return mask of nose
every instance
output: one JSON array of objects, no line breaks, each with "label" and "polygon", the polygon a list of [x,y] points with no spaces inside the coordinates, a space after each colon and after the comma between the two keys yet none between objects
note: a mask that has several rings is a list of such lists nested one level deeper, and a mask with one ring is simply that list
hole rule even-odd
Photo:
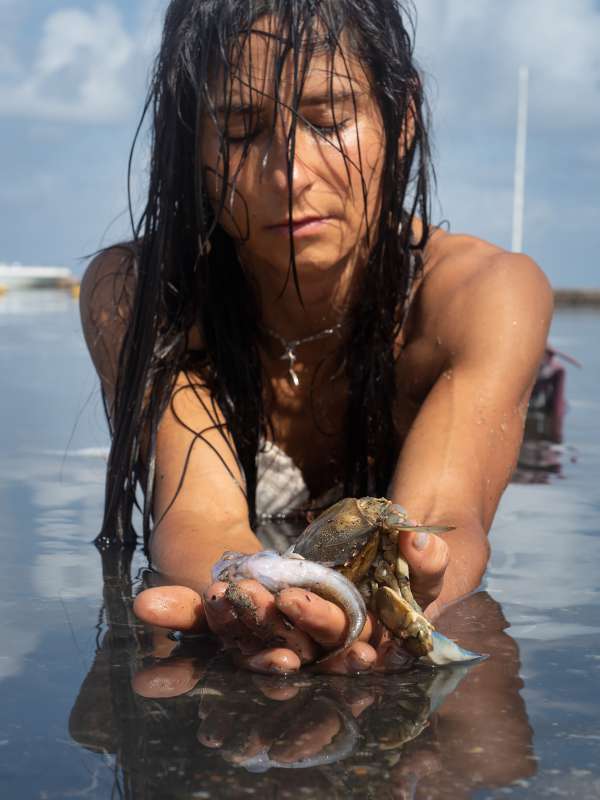
[{"label": "nose", "polygon": [[303,131],[299,122],[295,128],[294,150],[292,163],[292,149],[291,126],[286,126],[280,119],[265,147],[260,164],[260,180],[268,183],[278,191],[287,195],[289,181],[291,180],[293,196],[297,197],[305,191],[314,181],[314,173],[308,162],[308,150],[305,140],[307,133]]}]

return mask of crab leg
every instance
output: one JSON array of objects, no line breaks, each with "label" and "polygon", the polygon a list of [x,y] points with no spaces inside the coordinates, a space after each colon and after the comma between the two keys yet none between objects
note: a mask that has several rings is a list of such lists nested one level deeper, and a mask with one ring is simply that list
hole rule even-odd
[{"label": "crab leg", "polygon": [[413,595],[410,587],[409,572],[409,567],[407,562],[401,557],[397,557],[395,566],[396,576],[402,596],[410,605],[415,611],[422,614],[422,609],[416,601]]}]

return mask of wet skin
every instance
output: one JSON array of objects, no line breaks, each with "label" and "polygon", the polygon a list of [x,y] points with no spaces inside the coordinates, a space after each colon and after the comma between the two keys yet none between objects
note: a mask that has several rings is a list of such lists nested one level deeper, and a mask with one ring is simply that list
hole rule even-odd
[{"label": "wet skin", "polygon": [[[197,687],[194,693],[199,699],[197,739],[200,744],[218,752],[226,762],[239,766],[249,764],[262,753],[273,766],[297,764],[328,755],[339,745],[341,761],[349,756],[344,748],[352,731],[345,715],[352,715],[362,736],[370,743],[370,753],[375,760],[370,780],[386,767],[385,757],[378,761],[378,742],[383,756],[396,754],[397,765],[390,771],[389,788],[392,797],[469,797],[477,787],[501,786],[536,773],[531,741],[531,732],[519,693],[522,683],[518,677],[519,657],[515,643],[504,631],[506,623],[499,606],[485,593],[477,593],[448,610],[439,621],[445,633],[487,650],[491,658],[470,669],[432,718],[427,707],[427,694],[423,694],[423,709],[419,700],[403,703],[408,694],[405,688],[395,695],[390,681],[367,678],[353,682],[336,678],[323,680],[314,696],[307,682],[281,681],[275,677],[255,676],[250,682],[206,668],[192,658],[183,658],[176,651],[181,647],[171,641],[172,656],[167,656],[162,648],[160,631],[154,643],[155,664],[141,669],[134,678],[133,689],[145,697],[157,697],[178,696]],[[400,674],[394,679],[400,687],[406,679]],[[261,695],[274,703],[267,706],[259,700]],[[210,688],[207,696],[202,695],[203,687]],[[329,701],[320,701],[324,690]]]},{"label": "wet skin", "polygon": [[[432,619],[448,603],[478,587],[489,556],[486,533],[517,456],[528,396],[545,343],[551,312],[551,294],[544,276],[532,261],[476,239],[433,231],[424,255],[424,274],[416,285],[410,313],[397,345],[395,422],[398,436],[398,458],[388,495],[420,523],[456,525],[450,537],[406,533],[399,547],[409,566],[414,596]],[[227,599],[224,585],[210,585],[210,568],[225,550],[254,553],[262,546],[250,528],[246,502],[231,474],[242,480],[236,461],[217,430],[205,434],[213,449],[196,446],[193,431],[206,431],[213,423],[182,373],[158,431],[154,517],[157,522],[149,543],[151,558],[165,585],[145,591],[135,601],[138,618],[153,625],[190,631],[208,628],[237,650],[239,663],[259,672],[294,671],[343,641],[346,622],[339,608],[308,593],[289,589],[275,597],[257,585],[244,586],[256,603],[253,618],[240,619]],[[282,294],[289,263],[289,241],[272,227],[286,214],[288,194],[285,139],[290,115],[281,105],[271,141],[263,125],[256,133],[220,224],[236,241],[240,260],[254,282],[263,312],[262,324],[288,338],[300,338],[338,322],[351,302],[365,262],[365,227],[377,218],[383,130],[366,72],[351,59],[331,62],[317,54],[304,89],[306,97],[319,95],[333,68],[336,90],[353,89],[357,102],[356,111],[341,133],[352,166],[361,163],[368,196],[364,207],[360,172],[345,162],[338,149],[304,123],[298,127],[292,204],[300,219],[313,213],[329,220],[316,232],[298,237],[297,264],[305,305],[300,305],[291,280]],[[334,365],[336,342],[329,338],[298,349],[299,389],[292,389],[276,342],[262,344],[261,357],[268,390],[268,408],[275,440],[300,468],[313,495],[331,486],[331,464],[343,461],[344,437],[336,422],[343,418],[348,389],[344,376],[329,380],[334,369],[317,371],[317,364]],[[108,253],[93,261],[82,284],[81,305],[86,337],[111,408],[115,396],[117,354],[128,310],[114,307],[114,298],[124,296],[116,282],[126,283],[121,256]],[[236,102],[264,103],[264,119],[273,117],[272,99],[263,90],[271,81],[265,38],[255,34],[249,38],[254,68],[250,82],[243,71],[231,89]],[[359,641],[323,669],[354,672],[378,665],[378,644],[368,624]],[[219,193],[222,170],[216,145],[217,133],[207,125],[201,151],[211,203]],[[302,110],[313,126],[331,123],[330,101]],[[202,346],[201,330],[190,330],[190,348]],[[242,148],[232,141],[233,172]],[[319,425],[314,418],[311,390],[316,398]],[[185,463],[185,478],[173,503]],[[344,119],[344,100],[335,117]],[[241,242],[239,229],[250,235]]]}]

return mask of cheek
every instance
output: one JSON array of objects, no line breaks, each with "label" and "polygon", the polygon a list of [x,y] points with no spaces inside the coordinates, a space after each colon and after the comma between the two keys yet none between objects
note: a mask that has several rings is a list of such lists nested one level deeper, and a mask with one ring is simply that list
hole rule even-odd
[{"label": "cheek", "polygon": [[363,177],[368,184],[378,179],[381,174],[384,152],[384,147],[383,132],[371,122],[360,133],[360,144],[363,167]]},{"label": "cheek", "polygon": [[244,183],[248,180],[246,164],[236,176],[234,186],[233,179],[237,172],[239,164],[239,158],[232,152],[229,158],[229,173],[227,187],[224,188],[223,177],[223,161],[218,159],[218,152],[209,152],[203,153],[204,173],[203,171],[203,180],[209,202],[213,211],[216,215],[218,209],[222,207],[218,221],[230,235],[239,235],[239,224],[246,216],[247,205],[243,199],[246,195]]},{"label": "cheek", "polygon": [[[367,202],[369,207],[373,206],[378,196],[382,171],[384,151],[384,145],[381,131],[373,123],[369,122],[359,126],[343,141],[349,161],[351,184],[348,188],[352,196],[352,203],[360,205],[361,212],[363,208],[363,181],[367,194]],[[339,156],[338,176],[347,187],[348,177],[343,158]]]}]

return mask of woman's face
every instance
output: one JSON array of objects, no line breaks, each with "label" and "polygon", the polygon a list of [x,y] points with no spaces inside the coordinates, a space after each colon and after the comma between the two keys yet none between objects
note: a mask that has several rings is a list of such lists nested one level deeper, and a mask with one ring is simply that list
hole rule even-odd
[{"label": "woman's face", "polygon": [[[325,274],[344,269],[366,255],[367,219],[371,238],[379,208],[379,190],[384,140],[380,112],[372,96],[367,76],[357,60],[338,51],[334,57],[327,53],[315,53],[307,70],[298,109],[291,190],[294,245],[297,269],[302,281],[319,280]],[[263,18],[255,25],[242,50],[237,71],[230,76],[226,97],[222,86],[213,92],[220,129],[225,129],[226,105],[231,106],[226,132],[229,143],[229,174],[224,207],[218,222],[239,245],[239,255],[245,266],[257,274],[288,275],[290,260],[288,217],[288,135],[294,114],[285,107],[293,105],[292,58],[285,63],[280,82],[278,105],[273,98],[273,40],[259,31],[269,31],[269,18]],[[217,209],[223,180],[223,164],[217,127],[206,117],[201,152],[205,183],[212,206]],[[340,142],[346,157],[340,151]]]}]

